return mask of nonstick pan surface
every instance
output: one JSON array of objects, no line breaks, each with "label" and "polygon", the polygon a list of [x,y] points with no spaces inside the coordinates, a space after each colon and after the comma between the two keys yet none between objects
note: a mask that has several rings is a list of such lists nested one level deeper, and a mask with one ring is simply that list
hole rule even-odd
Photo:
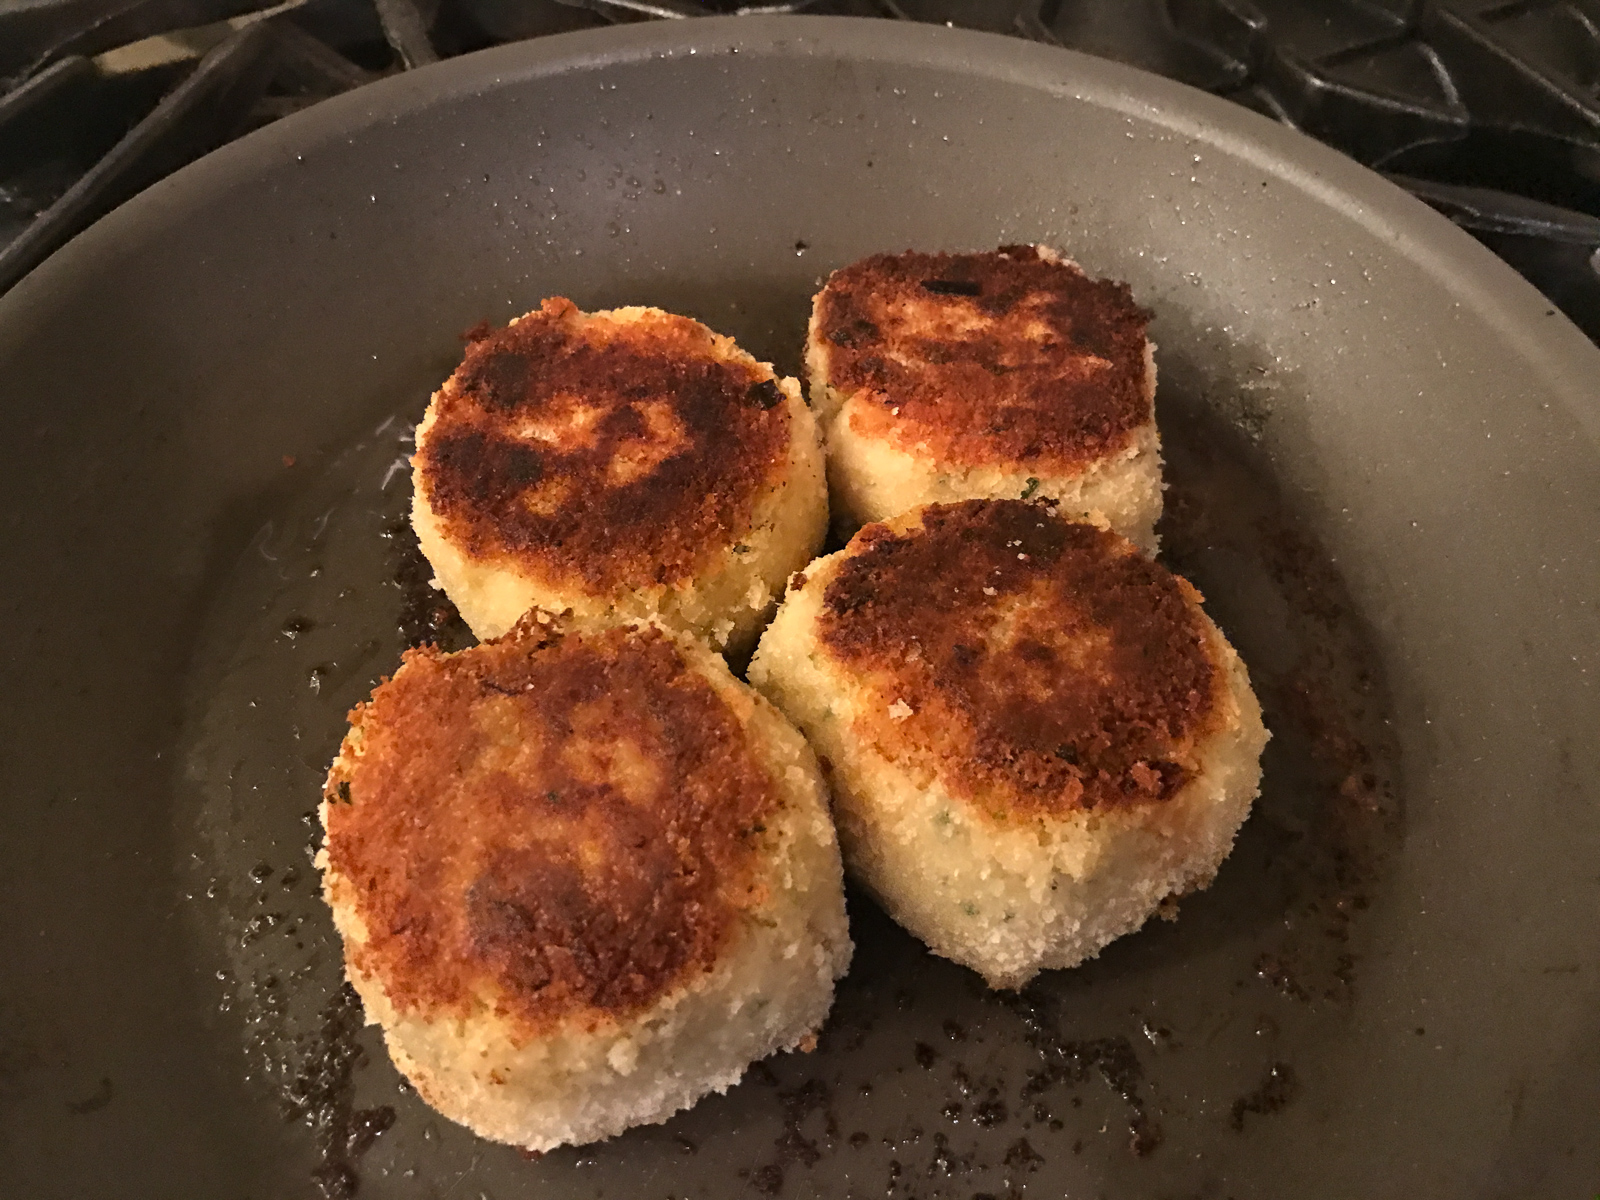
[{"label": "nonstick pan surface", "polygon": [[[362,89],[243,139],[159,184],[81,236],[0,301],[0,408],[8,435],[0,547],[7,573],[0,862],[0,1193],[8,1197],[608,1197],[855,1196],[1359,1197],[1591,1195],[1600,1176],[1600,353],[1507,267],[1373,174],[1240,108],[1124,67],[1011,40],[899,23],[748,17],[622,27],[489,50]],[[793,372],[810,295],[826,271],[880,248],[975,248],[1042,239],[1131,287],[1154,312],[1170,484],[1163,545],[1248,661],[1273,731],[1262,798],[1212,889],[1078,970],[1048,973],[1020,995],[993,994],[850,896],[858,954],[817,1052],[776,1057],[668,1124],[534,1161],[453,1127],[406,1090],[340,986],[339,951],[307,855],[320,779],[353,705],[417,636],[459,641],[404,530],[408,428],[459,357],[461,332],[565,293],[585,307],[647,302],[694,315]]]}]

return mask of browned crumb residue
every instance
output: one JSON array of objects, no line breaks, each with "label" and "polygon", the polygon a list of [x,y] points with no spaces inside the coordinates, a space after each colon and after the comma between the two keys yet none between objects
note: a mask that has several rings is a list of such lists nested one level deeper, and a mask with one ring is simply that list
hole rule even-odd
[{"label": "browned crumb residue", "polygon": [[434,400],[435,422],[416,458],[425,497],[455,544],[474,558],[514,562],[543,578],[580,583],[590,592],[670,583],[691,577],[707,553],[726,545],[747,525],[755,498],[785,459],[790,419],[770,370],[719,358],[709,329],[687,318],[651,312],[625,324],[584,315],[568,299],[552,298],[516,324],[490,334],[474,330],[461,365]]},{"label": "browned crumb residue", "polygon": [[1041,258],[1032,246],[1011,246],[984,253],[875,255],[834,273],[817,299],[817,334],[826,341],[830,385],[847,395],[864,393],[868,401],[850,417],[854,430],[956,464],[1010,463],[1071,472],[1128,446],[1136,429],[1154,420],[1147,387],[1146,336],[1149,314],[1134,303],[1127,284],[1091,279],[1074,266]]},{"label": "browned crumb residue", "polygon": [[450,656],[427,646],[406,653],[402,668],[350,716],[361,755],[345,750],[327,782],[329,871],[344,878],[370,940],[346,945],[354,969],[377,978],[401,1013],[469,1013],[484,998],[530,1037],[567,1018],[599,1020],[639,1013],[695,973],[712,969],[744,911],[764,901],[759,873],[766,819],[777,802],[774,782],[753,754],[738,716],[667,638],[655,631],[563,635],[524,631]]},{"label": "browned crumb residue", "polygon": [[889,757],[931,772],[990,815],[1067,812],[1157,802],[1170,798],[1195,775],[1195,742],[1211,730],[1223,684],[1192,587],[1111,533],[1060,519],[1042,505],[1018,501],[971,501],[925,508],[922,527],[898,534],[878,524],[858,535],[824,593],[818,640],[871,688],[878,703],[861,727]]}]

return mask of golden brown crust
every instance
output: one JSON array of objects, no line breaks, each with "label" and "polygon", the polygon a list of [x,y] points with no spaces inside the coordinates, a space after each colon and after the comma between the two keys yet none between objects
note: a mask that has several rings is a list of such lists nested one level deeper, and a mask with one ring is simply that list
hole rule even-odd
[{"label": "golden brown crust", "polygon": [[471,558],[511,565],[535,577],[579,586],[590,593],[673,583],[691,577],[707,555],[721,550],[747,526],[756,497],[786,459],[790,417],[771,371],[754,362],[729,360],[709,329],[690,319],[642,309],[625,321],[584,313],[558,296],[509,327],[470,341],[461,365],[435,398],[432,423],[415,460],[424,497],[451,541]]},{"label": "golden brown crust", "polygon": [[864,678],[884,704],[857,719],[885,755],[939,775],[947,787],[993,817],[1125,807],[1166,801],[1197,773],[1196,743],[1215,727],[1226,688],[1194,589],[1112,533],[1062,520],[1040,503],[978,500],[921,509],[921,527],[898,532],[885,525],[869,525],[854,539],[824,591],[817,640],[830,654]]},{"label": "golden brown crust", "polygon": [[1071,472],[1130,445],[1134,430],[1154,420],[1147,379],[1146,336],[1149,314],[1134,303],[1126,284],[1092,280],[1070,264],[1041,256],[1033,246],[1010,246],[984,253],[874,255],[834,273],[816,299],[816,334],[827,342],[828,383],[845,396],[864,392],[871,402],[852,411],[852,428],[862,436],[883,438],[905,450],[926,453],[951,464],[970,466],[1003,462]]},{"label": "golden brown crust", "polygon": [[352,970],[378,980],[397,1011],[428,1016],[469,1013],[485,1000],[526,1037],[538,1036],[560,1022],[617,1019],[643,1011],[694,973],[712,969],[744,911],[764,900],[758,876],[766,819],[779,802],[775,783],[751,750],[743,724],[705,677],[689,666],[672,638],[652,628],[579,635],[539,631],[526,621],[509,637],[449,656],[427,646],[408,652],[399,671],[351,714],[352,732],[327,781],[327,863],[368,936],[346,943]]}]

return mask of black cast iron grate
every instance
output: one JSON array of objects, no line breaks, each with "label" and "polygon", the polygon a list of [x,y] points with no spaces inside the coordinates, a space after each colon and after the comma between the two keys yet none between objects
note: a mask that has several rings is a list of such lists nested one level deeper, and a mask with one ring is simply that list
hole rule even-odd
[{"label": "black cast iron grate", "polygon": [[1600,342],[1600,0],[971,0],[805,0],[743,6],[694,0],[216,0],[25,0],[0,12],[0,290],[7,289],[75,233],[159,178],[242,133],[370,80],[485,46],[609,22],[693,17],[719,11],[841,13],[949,23],[1062,44],[1155,71],[1258,109],[1386,173],[1488,244]]}]

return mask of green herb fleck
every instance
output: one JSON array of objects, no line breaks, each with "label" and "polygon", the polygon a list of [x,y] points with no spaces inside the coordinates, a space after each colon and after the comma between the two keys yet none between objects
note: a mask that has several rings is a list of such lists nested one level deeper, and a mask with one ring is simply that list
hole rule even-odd
[{"label": "green herb fleck", "polygon": [[978,906],[973,902],[967,901],[962,903],[961,908],[963,913],[969,917],[974,917],[978,915]]},{"label": "green herb fleck", "polygon": [[1026,500],[1032,498],[1036,492],[1040,484],[1040,480],[1034,477],[1029,477],[1026,482],[1026,485],[1020,495],[1020,499]]},{"label": "green herb fleck", "polygon": [[736,554],[741,555],[748,553],[751,547],[743,543],[737,543],[732,548],[732,552]]}]

